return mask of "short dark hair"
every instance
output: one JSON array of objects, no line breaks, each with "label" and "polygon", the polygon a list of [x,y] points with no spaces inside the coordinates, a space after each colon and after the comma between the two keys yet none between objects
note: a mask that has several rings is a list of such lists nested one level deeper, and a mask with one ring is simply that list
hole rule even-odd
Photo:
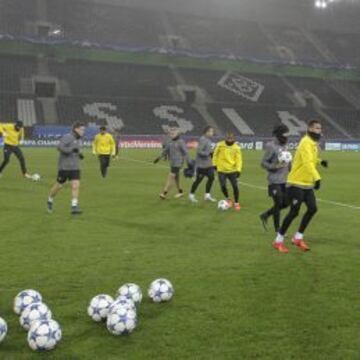
[{"label": "short dark hair", "polygon": [[100,126],[100,131],[106,131],[106,127],[107,126],[104,125]]},{"label": "short dark hair", "polygon": [[72,126],[72,128],[73,130],[78,128],[81,127],[85,127],[85,123],[81,122],[75,122]]},{"label": "short dark hair", "polygon": [[23,122],[21,120],[17,120],[15,123],[15,127],[16,126],[20,128],[24,127]]},{"label": "short dark hair", "polygon": [[212,126],[206,126],[203,131],[203,134],[206,134],[210,129],[214,129],[213,128]]},{"label": "short dark hair", "polygon": [[230,131],[227,131],[226,133],[226,137],[235,137],[236,136],[234,132]]},{"label": "short dark hair", "polygon": [[311,127],[316,124],[320,124],[321,126],[321,121],[317,119],[313,119],[308,122],[308,127]]}]

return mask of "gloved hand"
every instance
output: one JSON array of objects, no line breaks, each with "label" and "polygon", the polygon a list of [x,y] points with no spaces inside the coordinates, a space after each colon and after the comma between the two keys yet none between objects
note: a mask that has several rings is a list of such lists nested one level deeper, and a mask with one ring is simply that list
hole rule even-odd
[{"label": "gloved hand", "polygon": [[321,186],[321,181],[319,180],[318,179],[315,183],[314,189],[317,190],[319,190]]},{"label": "gloved hand", "polygon": [[85,158],[83,154],[81,153],[79,153],[79,157],[81,161],[82,160]]},{"label": "gloved hand", "polygon": [[156,158],[153,162],[155,164],[157,164],[160,160],[160,158]]},{"label": "gloved hand", "polygon": [[73,151],[73,153],[79,153],[79,149],[78,148],[74,148]]},{"label": "gloved hand", "polygon": [[240,172],[236,172],[235,175],[236,173],[236,178],[239,178],[241,174]]},{"label": "gloved hand", "polygon": [[322,167],[327,168],[328,168],[329,164],[330,163],[326,160],[322,160],[320,163]]}]

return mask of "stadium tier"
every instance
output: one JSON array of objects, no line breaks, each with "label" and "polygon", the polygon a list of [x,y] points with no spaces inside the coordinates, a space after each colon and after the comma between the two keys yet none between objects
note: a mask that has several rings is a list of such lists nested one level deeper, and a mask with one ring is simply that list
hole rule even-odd
[{"label": "stadium tier", "polygon": [[0,0],[0,33],[6,33],[18,35],[23,35],[30,32],[27,25],[35,21],[36,17],[35,6],[37,0]]},{"label": "stadium tier", "polygon": [[20,92],[22,78],[29,78],[36,73],[36,58],[28,56],[10,56],[1,54],[0,59],[0,92]]},{"label": "stadium tier", "polygon": [[325,60],[322,56],[314,46],[314,45],[309,42],[304,35],[298,28],[292,27],[278,26],[273,25],[271,26],[266,26],[265,29],[269,37],[273,42],[276,47],[278,52],[282,53],[284,59],[292,60],[301,59],[304,61],[316,63],[320,63]]},{"label": "stadium tier", "polygon": [[[55,0],[48,0],[49,20],[54,23],[62,26],[66,37],[73,39],[79,39],[108,44],[116,44],[136,46],[159,46],[158,36],[163,32],[158,13],[153,11],[101,4],[89,4],[89,2],[81,1],[65,0],[61,1]],[[68,12],[71,8],[71,13]]]},{"label": "stadium tier", "polygon": [[129,64],[116,64],[74,60],[65,63],[52,62],[49,67],[52,75],[56,75],[61,79],[67,81],[73,95],[94,95],[108,97],[165,98],[171,97],[167,87],[177,84],[168,67],[148,66]]},{"label": "stadium tier", "polygon": [[[246,136],[269,136],[273,125],[281,121],[289,122],[299,129],[312,117],[323,118],[323,110],[331,119],[324,118],[325,135],[329,138],[347,138],[346,129],[354,130],[353,135],[358,137],[357,124],[359,113],[343,96],[322,79],[299,77],[286,77],[271,75],[200,69],[179,68],[173,69],[167,66],[159,66],[101,62],[80,60],[58,61],[53,59],[48,62],[48,77],[57,80],[57,94],[53,101],[56,121],[67,126],[77,120],[98,124],[105,123],[122,128],[123,134],[158,134],[163,132],[165,126],[180,126],[186,134],[198,135],[207,124],[214,122],[221,133],[230,130]],[[38,124],[55,124],[48,102],[34,95],[34,77],[37,73],[36,59],[31,57],[0,56],[0,88],[1,100],[0,117],[5,120],[31,114],[31,120],[27,125]],[[357,85],[357,82],[346,82],[342,85]],[[248,131],[241,126],[242,121],[249,127]]]},{"label": "stadium tier", "polygon": [[232,54],[261,61],[275,61],[315,63],[316,64],[333,63],[358,66],[360,62],[360,54],[357,46],[360,36],[354,33],[342,33],[317,30],[316,24],[303,28],[279,24],[273,25],[238,19],[209,17],[121,6],[78,0],[44,0],[41,7],[36,11],[37,2],[33,0],[0,0],[0,33],[37,36],[37,26],[42,23],[61,29],[66,40],[75,40],[103,45],[119,45],[135,48],[165,47],[187,49],[197,52],[217,53],[221,55]]}]

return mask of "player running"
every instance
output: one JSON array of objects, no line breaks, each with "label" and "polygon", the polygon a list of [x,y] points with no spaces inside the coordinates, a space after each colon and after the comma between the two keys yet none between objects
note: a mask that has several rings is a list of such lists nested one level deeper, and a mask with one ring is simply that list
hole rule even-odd
[{"label": "player running", "polygon": [[193,162],[190,156],[186,144],[183,139],[181,139],[178,129],[171,129],[169,134],[171,140],[167,144],[163,150],[162,154],[154,160],[154,164],[158,163],[161,159],[167,156],[170,164],[170,172],[167,179],[165,186],[160,196],[161,199],[166,199],[168,193],[174,184],[174,182],[178,191],[174,198],[179,198],[184,195],[183,190],[180,185],[180,170],[183,165],[185,159],[190,167]]},{"label": "player running", "polygon": [[0,132],[4,139],[4,158],[2,163],[0,166],[0,178],[3,171],[10,161],[11,154],[14,154],[17,158],[20,164],[21,170],[24,177],[28,179],[33,178],[28,174],[26,166],[25,159],[19,145],[21,145],[24,139],[24,130],[22,121],[16,121],[16,123],[0,124]]},{"label": "player running", "polygon": [[98,156],[100,164],[100,169],[102,177],[105,178],[107,174],[108,168],[110,165],[110,160],[111,156],[115,156],[116,152],[116,148],[114,139],[112,135],[107,131],[106,126],[100,126],[100,132],[95,137],[92,146],[93,154]]},{"label": "player running", "polygon": [[261,166],[266,170],[268,174],[267,178],[268,182],[268,194],[273,200],[273,206],[268,210],[261,214],[260,218],[264,228],[267,232],[267,224],[269,217],[273,217],[274,226],[276,234],[279,230],[280,224],[280,211],[288,206],[286,183],[287,178],[291,165],[284,162],[279,162],[279,156],[283,151],[287,151],[287,147],[286,145],[288,141],[289,129],[286,125],[276,125],[273,131],[273,140],[266,145],[266,150],[261,162]]},{"label": "player running", "polygon": [[195,162],[196,166],[196,178],[192,185],[189,196],[189,200],[194,203],[197,203],[198,201],[195,196],[195,193],[198,187],[204,178],[207,177],[207,181],[206,186],[204,200],[214,202],[217,200],[211,197],[211,190],[214,180],[215,176],[214,175],[215,171],[212,162],[213,145],[212,138],[214,135],[214,129],[209,126],[204,129],[203,136],[200,137],[198,146],[197,150],[197,154]]},{"label": "player running", "polygon": [[234,203],[234,209],[239,212],[241,208],[239,201],[239,191],[238,178],[240,177],[243,165],[241,149],[239,145],[235,141],[235,135],[232,133],[228,133],[225,140],[220,142],[216,145],[213,157],[213,164],[218,172],[218,176],[221,188],[222,191],[227,200],[229,207],[233,207],[233,201],[229,197],[226,183],[228,179],[233,187]]},{"label": "player running", "polygon": [[80,162],[84,157],[81,151],[82,142],[81,139],[85,132],[85,124],[78,122],[73,125],[71,133],[67,134],[62,137],[58,146],[59,155],[57,180],[51,189],[50,192],[47,203],[47,208],[49,213],[52,213],[54,199],[68,179],[71,183],[72,196],[71,207],[71,214],[75,215],[82,214],[82,210],[78,206],[79,199],[80,179]]},{"label": "player running", "polygon": [[284,246],[284,237],[293,220],[298,216],[302,203],[305,203],[307,210],[304,215],[297,231],[292,240],[292,244],[304,251],[311,250],[304,240],[304,233],[311,220],[317,211],[316,197],[314,191],[320,189],[321,179],[320,175],[317,169],[317,165],[320,164],[327,169],[329,161],[323,160],[321,161],[319,157],[319,142],[321,137],[322,129],[321,123],[317,120],[309,121],[307,133],[301,140],[297,149],[287,181],[290,210],[283,222],[272,246],[280,252],[286,253],[290,250]]}]

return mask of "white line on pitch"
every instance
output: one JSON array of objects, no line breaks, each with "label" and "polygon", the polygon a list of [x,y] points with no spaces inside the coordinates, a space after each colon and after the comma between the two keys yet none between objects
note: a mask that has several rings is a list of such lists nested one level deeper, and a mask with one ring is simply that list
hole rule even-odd
[{"label": "white line on pitch", "polygon": [[[338,206],[355,210],[360,210],[360,206],[353,205],[335,201],[320,199],[322,198],[317,198],[318,201],[324,203],[332,205]],[[239,180],[239,184],[252,188],[262,190],[266,190],[267,188],[263,186],[256,185],[240,181]],[[152,165],[152,163],[143,160],[135,159],[127,157],[121,157],[122,159],[130,161],[137,162],[145,164]],[[164,165],[158,164],[160,165],[155,165],[158,167],[167,168],[169,167]]]}]

